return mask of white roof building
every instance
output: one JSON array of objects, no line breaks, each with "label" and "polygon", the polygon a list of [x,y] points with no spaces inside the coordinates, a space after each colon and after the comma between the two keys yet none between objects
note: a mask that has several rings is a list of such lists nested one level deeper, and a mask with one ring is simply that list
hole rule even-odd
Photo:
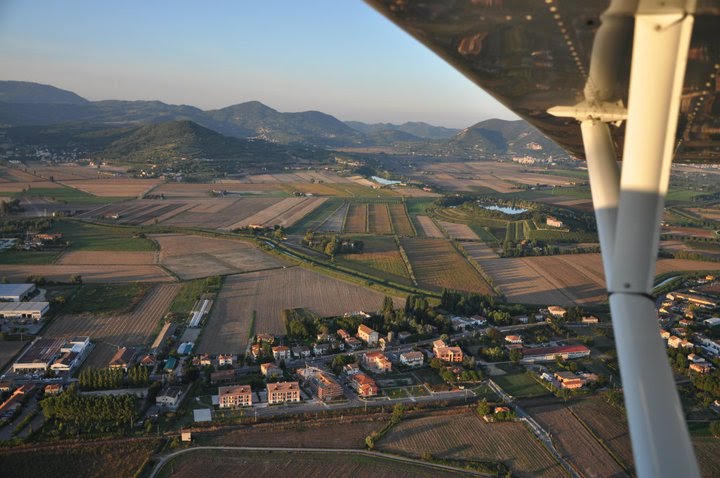
[{"label": "white roof building", "polygon": [[23,300],[33,292],[34,292],[36,288],[34,284],[26,284],[17,283],[13,284],[0,284],[0,301],[19,302]]}]

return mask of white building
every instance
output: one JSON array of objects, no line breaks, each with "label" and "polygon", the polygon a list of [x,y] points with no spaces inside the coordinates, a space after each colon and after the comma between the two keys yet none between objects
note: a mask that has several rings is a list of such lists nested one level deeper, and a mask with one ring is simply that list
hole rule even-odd
[{"label": "white building", "polygon": [[32,294],[36,290],[36,286],[33,284],[22,284],[18,283],[16,284],[0,284],[0,301],[15,302],[19,302],[24,300]]},{"label": "white building", "polygon": [[0,302],[0,318],[5,319],[32,319],[38,321],[42,319],[49,309],[49,302]]},{"label": "white building", "polygon": [[175,386],[170,386],[165,389],[159,394],[156,397],[156,404],[172,408],[178,405],[183,393],[183,388]]},{"label": "white building", "polygon": [[410,367],[415,367],[422,366],[424,362],[424,357],[422,353],[418,351],[411,351],[400,354],[400,362],[404,365]]}]

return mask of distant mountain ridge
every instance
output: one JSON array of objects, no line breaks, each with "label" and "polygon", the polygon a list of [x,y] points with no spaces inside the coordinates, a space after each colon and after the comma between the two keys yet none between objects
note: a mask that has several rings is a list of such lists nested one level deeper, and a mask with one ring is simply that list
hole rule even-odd
[{"label": "distant mountain ridge", "polygon": [[409,122],[399,125],[388,123],[371,124],[354,121],[343,122],[332,116],[318,111],[283,113],[255,100],[207,111],[188,105],[172,105],[157,101],[133,101],[117,100],[89,101],[74,93],[48,85],[18,81],[0,81],[0,127],[27,126],[43,126],[65,123],[86,123],[109,127],[135,127],[145,124],[158,124],[182,121],[189,121],[214,132],[239,139],[258,139],[286,145],[296,144],[325,149],[344,147],[387,146],[415,154],[472,158],[482,155],[537,154],[564,155],[563,151],[524,121],[487,120],[461,130],[436,126],[421,122]]}]

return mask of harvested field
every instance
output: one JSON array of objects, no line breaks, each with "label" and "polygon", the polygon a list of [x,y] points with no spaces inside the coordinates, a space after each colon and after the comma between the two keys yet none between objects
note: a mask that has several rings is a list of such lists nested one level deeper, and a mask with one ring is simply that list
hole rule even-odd
[{"label": "harvested field", "polygon": [[140,196],[147,192],[162,182],[158,179],[110,178],[112,179],[74,180],[61,182],[65,185],[99,197],[135,197]]},{"label": "harvested field", "polygon": [[243,219],[228,227],[228,229],[232,229],[246,226],[257,225],[267,227],[278,225],[286,227],[292,226],[296,222],[326,201],[326,198],[294,198],[286,198],[258,212]]},{"label": "harvested field", "polygon": [[[300,267],[281,269],[228,276],[214,306],[213,311],[203,334],[198,352],[211,354],[244,352],[249,335],[253,312],[257,313],[253,333],[265,332],[284,335],[286,331],[281,316],[282,309],[305,308],[321,316],[341,315],[346,312],[360,310],[377,311],[381,306],[385,294],[337,279],[331,278]],[[396,306],[401,306],[402,300],[396,299]]]},{"label": "harvested field", "polygon": [[577,417],[599,437],[612,452],[627,468],[631,469],[634,465],[627,421],[619,410],[598,397],[594,397],[574,404],[570,408]]},{"label": "harvested field", "polygon": [[180,288],[180,284],[164,284],[156,286],[149,292],[145,296],[130,313],[117,315],[80,314],[72,315],[65,314],[56,318],[45,332],[44,336],[55,337],[90,336],[96,346],[84,366],[105,366],[115,351],[115,346],[143,346],[151,342],[158,323],[168,311],[171,303]]},{"label": "harvested field", "polygon": [[160,246],[159,262],[184,280],[212,276],[254,271],[280,267],[287,263],[260,250],[257,246],[247,241],[215,238],[179,234],[151,235]]},{"label": "harvested field", "polygon": [[69,283],[72,276],[77,274],[81,275],[84,282],[95,283],[148,282],[171,282],[175,279],[160,267],[153,265],[23,265],[11,265],[5,264],[0,266],[0,277],[5,277],[12,282],[24,282],[28,276],[42,276],[48,281]]},{"label": "harvested field", "polygon": [[251,443],[255,446],[326,448],[365,449],[365,437],[383,427],[387,421],[386,417],[368,415],[342,419],[333,419],[329,421],[307,422],[300,424],[285,423],[279,424],[262,424],[250,426],[242,429],[202,433],[203,442],[213,445],[225,445],[232,446],[241,443]]},{"label": "harvested field", "polygon": [[117,216],[117,218],[112,221],[119,224],[142,225],[149,225],[161,222],[171,218],[178,214],[193,207],[191,203],[175,201],[137,200],[105,205],[91,210],[78,216],[82,218],[103,219],[107,219]]},{"label": "harvested field", "polygon": [[323,222],[317,227],[316,231],[321,232],[342,232],[343,226],[348,210],[349,204],[345,203],[337,209]]},{"label": "harvested field", "polygon": [[526,477],[566,477],[565,471],[546,449],[521,422],[486,423],[471,412],[441,415],[405,419],[393,428],[378,442],[378,450],[413,457],[419,457],[426,452],[440,458],[474,461],[501,462],[508,466],[512,471],[513,476]]},{"label": "harvested field", "polygon": [[469,262],[446,240],[430,239],[402,238],[402,243],[412,267],[415,277],[421,286],[434,290],[439,290],[443,288],[493,295],[492,289]]},{"label": "harvested field", "polygon": [[367,225],[368,205],[367,203],[351,203],[349,207],[344,226],[344,232],[349,233],[365,233]]},{"label": "harvested field", "polygon": [[56,166],[48,166],[43,163],[38,163],[30,165],[34,174],[48,180],[52,177],[55,181],[80,180],[88,180],[99,179],[105,177],[107,178],[111,173],[107,171],[100,170],[96,168],[74,164],[60,164]]},{"label": "harvested field", "polygon": [[717,237],[712,230],[697,228],[689,227],[669,226],[665,226],[661,228],[661,234],[684,236],[689,236],[703,238],[710,238]]},{"label": "harvested field", "polygon": [[61,189],[62,185],[56,183],[44,182],[23,183],[15,182],[0,182],[0,193],[19,193],[24,191],[29,188],[48,189]]},{"label": "harvested field", "polygon": [[444,238],[444,234],[442,232],[429,216],[417,215],[419,216],[415,216],[415,220],[416,230],[418,231],[418,235],[425,237],[432,238]]},{"label": "harvested field", "polygon": [[415,236],[415,230],[408,216],[406,208],[404,203],[388,203],[388,208],[395,233],[400,236]]},{"label": "harvested field", "polygon": [[38,176],[14,167],[4,167],[0,169],[0,179],[10,182],[36,182],[40,181],[44,182],[46,180]]},{"label": "harvested field", "polygon": [[[605,284],[600,254],[574,254],[553,256],[494,259],[482,259],[478,261],[484,270],[488,273],[510,302],[537,304],[579,305],[600,303],[606,301]],[[720,269],[718,263],[676,259],[659,259],[656,264],[656,275],[677,271],[712,271]]]},{"label": "harvested field", "polygon": [[720,207],[716,206],[711,207],[687,208],[683,210],[693,215],[704,219],[717,221],[720,220]]},{"label": "harvested field", "polygon": [[465,242],[460,245],[465,251],[468,256],[472,258],[479,263],[479,261],[490,259],[498,259],[499,257],[497,253],[490,247],[486,243],[482,242]]},{"label": "harvested field", "polygon": [[239,470],[252,470],[252,476],[258,478],[275,478],[280,475],[290,475],[304,477],[326,476],[331,477],[345,477],[384,478],[390,476],[400,478],[446,478],[472,475],[459,472],[442,470],[423,464],[401,463],[392,459],[380,457],[371,457],[346,453],[335,453],[285,452],[279,451],[267,452],[232,450],[205,450],[201,449],[182,454],[170,461],[157,476],[162,478],[173,477],[219,476],[232,475]]},{"label": "harvested field", "polygon": [[46,475],[50,469],[54,478],[90,478],[131,477],[136,475],[140,468],[156,449],[160,441],[156,439],[114,439],[100,442],[84,441],[78,443],[64,442],[58,445],[34,445],[12,448],[6,448],[0,452],[0,460],[5,478],[35,477]]},{"label": "harvested field", "polygon": [[190,209],[170,219],[165,223],[185,227],[196,227],[210,229],[231,229],[242,226],[237,225],[243,220],[282,201],[278,198],[242,198],[238,199],[228,198],[218,198],[201,202]]},{"label": "harvested field", "polygon": [[708,478],[720,476],[720,438],[693,438],[693,443],[701,472],[702,476]]},{"label": "harvested field", "polygon": [[558,450],[575,468],[581,475],[590,478],[620,477],[629,475],[612,457],[564,404],[553,405],[529,408],[526,410],[551,434],[554,443]]},{"label": "harvested field", "polygon": [[27,341],[10,341],[4,340],[0,342],[0,372],[4,369],[5,365],[29,342]]},{"label": "harvested field", "polygon": [[450,238],[458,240],[478,240],[480,239],[474,231],[470,227],[465,224],[458,224],[441,221],[439,221],[439,225],[445,230]]},{"label": "harvested field", "polygon": [[383,203],[372,203],[368,205],[368,232],[379,234],[392,234],[393,230],[387,205]]},{"label": "harvested field", "polygon": [[359,254],[343,254],[335,259],[345,262],[347,262],[349,266],[357,269],[374,276],[378,276],[405,284],[411,284],[406,266],[393,237],[376,237],[368,236],[362,238],[364,245],[363,253]]},{"label": "harvested field", "polygon": [[214,191],[220,191],[224,190],[229,195],[253,194],[274,193],[283,190],[274,184],[251,184],[233,180],[220,180],[215,183],[182,183],[170,182],[158,185],[153,191],[153,194],[163,194],[167,199],[180,198],[207,198],[212,196]]},{"label": "harvested field", "polygon": [[157,252],[123,252],[121,251],[110,253],[103,251],[70,251],[61,255],[57,262],[58,264],[71,265],[131,265],[154,264],[157,260]]}]

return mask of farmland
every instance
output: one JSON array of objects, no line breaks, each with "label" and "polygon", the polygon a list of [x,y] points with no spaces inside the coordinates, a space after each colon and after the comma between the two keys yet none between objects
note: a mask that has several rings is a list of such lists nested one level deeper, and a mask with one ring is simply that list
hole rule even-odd
[{"label": "farmland", "polygon": [[415,236],[415,230],[407,214],[406,208],[403,203],[388,203],[388,208],[395,233],[400,236]]},{"label": "farmland", "polygon": [[418,235],[430,238],[443,238],[444,236],[442,232],[429,216],[419,215],[415,217],[415,222],[417,232],[418,230]]},{"label": "farmland", "polygon": [[153,242],[138,235],[139,231],[132,228],[120,228],[74,221],[59,221],[52,225],[50,233],[63,233],[63,241],[69,242],[69,250],[100,251],[153,251],[157,248]]},{"label": "farmland", "polygon": [[[276,334],[285,334],[285,327],[281,319],[281,310],[293,308],[305,308],[321,316],[331,316],[359,310],[378,311],[384,297],[382,293],[298,267],[289,267],[281,269],[262,271],[228,276],[215,303],[210,319],[205,329],[199,348],[199,353],[236,353],[244,350],[250,332],[249,328],[253,313],[256,312],[255,333],[266,332]],[[300,283],[304,287],[296,287]]]},{"label": "farmland", "polygon": [[378,443],[378,450],[407,456],[418,457],[427,452],[438,458],[473,461],[502,462],[512,470],[513,476],[565,477],[566,473],[545,448],[521,422],[486,423],[471,412],[413,418],[408,418],[392,428]]},{"label": "farmland", "polygon": [[368,205],[368,232],[378,234],[392,234],[393,230],[387,205],[382,203],[372,203]]},{"label": "farmland", "polygon": [[0,452],[0,461],[3,466],[3,476],[8,478],[42,476],[50,470],[55,478],[75,478],[80,476],[88,478],[129,477],[134,475],[159,444],[159,440],[144,439],[142,440],[116,440],[100,442],[87,442],[58,445],[34,445],[30,447],[6,448]]},{"label": "farmland", "polygon": [[343,229],[343,225],[349,208],[349,204],[345,203],[339,207],[331,214],[315,229],[319,232],[341,232]]},{"label": "farmland", "polygon": [[344,226],[344,232],[349,233],[365,233],[366,231],[367,222],[368,204],[366,203],[350,203]]},{"label": "farmland", "polygon": [[104,251],[70,251],[62,254],[56,261],[57,264],[74,265],[135,265],[152,264],[156,262],[157,256],[157,252],[133,252],[117,251],[110,254]]},{"label": "farmland", "polygon": [[720,438],[693,438],[693,443],[701,472],[703,477],[713,477],[720,476]]},{"label": "farmland", "polygon": [[4,368],[5,364],[9,362],[28,342],[26,341],[10,341],[4,340],[0,342],[0,371]]},{"label": "farmland", "polygon": [[386,278],[406,284],[410,284],[409,275],[403,259],[393,238],[385,236],[363,236],[361,239],[364,244],[363,254],[346,254],[337,259],[340,263],[349,263],[350,267],[357,269],[375,276]]},{"label": "farmland", "polygon": [[583,475],[589,477],[628,476],[627,472],[623,469],[592,435],[562,403],[526,409],[551,435],[561,454],[566,457],[577,469],[582,470]]},{"label": "farmland", "polygon": [[56,318],[45,332],[45,336],[54,337],[90,336],[96,346],[86,364],[96,367],[104,366],[111,357],[115,350],[115,346],[138,346],[145,345],[150,341],[158,323],[168,310],[172,301],[179,289],[179,284],[156,285],[130,312],[118,315],[100,315],[92,313],[74,314],[64,314]]},{"label": "farmland", "polygon": [[202,475],[213,476],[231,475],[239,470],[252,470],[252,476],[259,478],[274,478],[280,475],[291,474],[295,476],[329,476],[338,477],[359,476],[371,478],[392,476],[400,478],[421,477],[431,478],[436,477],[440,478],[464,476],[462,472],[445,471],[422,464],[409,464],[378,456],[372,457],[347,453],[271,452],[245,451],[227,449],[225,450],[198,450],[182,454],[166,465],[158,476],[162,478],[171,477],[176,478],[193,477]]},{"label": "farmland", "polygon": [[518,367],[508,364],[495,366],[507,373],[493,376],[492,380],[496,382],[504,391],[513,396],[519,398],[536,397],[550,394],[549,392],[532,377],[527,374],[523,367]]},{"label": "farmland", "polygon": [[30,276],[40,276],[49,281],[58,282],[70,282],[73,275],[81,275],[84,283],[119,283],[140,281],[141,282],[169,282],[175,279],[160,267],[153,265],[63,265],[59,264],[43,265],[36,265],[2,264],[0,268],[0,277],[6,277],[9,281],[24,282]]},{"label": "farmland", "polygon": [[112,178],[107,179],[69,180],[61,181],[65,185],[95,196],[104,197],[135,197],[139,196],[153,188],[161,182],[159,179]]},{"label": "farmland", "polygon": [[439,224],[447,233],[450,238],[460,240],[478,240],[479,238],[475,232],[468,226],[464,224],[458,224],[440,221]]},{"label": "farmland", "polygon": [[595,435],[599,437],[617,458],[629,469],[634,464],[627,422],[621,411],[607,403],[598,397],[594,397],[572,405],[571,409],[577,418],[583,422]]},{"label": "farmland", "polygon": [[230,229],[253,225],[258,225],[264,227],[269,227],[277,225],[285,227],[290,227],[328,199],[324,198],[285,198],[279,202],[241,220],[228,227]]},{"label": "farmland", "polygon": [[420,285],[436,291],[444,288],[489,294],[493,293],[491,288],[480,275],[454,247],[447,240],[403,238],[402,243],[413,269],[414,274]]},{"label": "farmland", "polygon": [[[574,254],[568,255],[496,259],[488,258],[478,258],[479,263],[511,302],[534,304],[584,305],[601,303],[606,300],[605,286],[600,254]],[[675,259],[658,259],[656,273],[661,274],[674,271],[715,270],[719,268],[717,263]]]},{"label": "farmland", "polygon": [[[256,245],[247,241],[204,237],[179,234],[165,234],[151,236],[160,246],[159,262],[182,279],[192,279],[217,275],[223,275],[274,268],[284,266],[285,262],[260,250]],[[201,243],[202,247],[197,246]]]},{"label": "farmland", "polygon": [[112,313],[124,313],[128,312],[139,303],[151,287],[145,283],[131,283],[129,284],[87,284],[80,287],[80,289],[64,307],[63,312],[70,314],[89,313],[105,315]]}]

